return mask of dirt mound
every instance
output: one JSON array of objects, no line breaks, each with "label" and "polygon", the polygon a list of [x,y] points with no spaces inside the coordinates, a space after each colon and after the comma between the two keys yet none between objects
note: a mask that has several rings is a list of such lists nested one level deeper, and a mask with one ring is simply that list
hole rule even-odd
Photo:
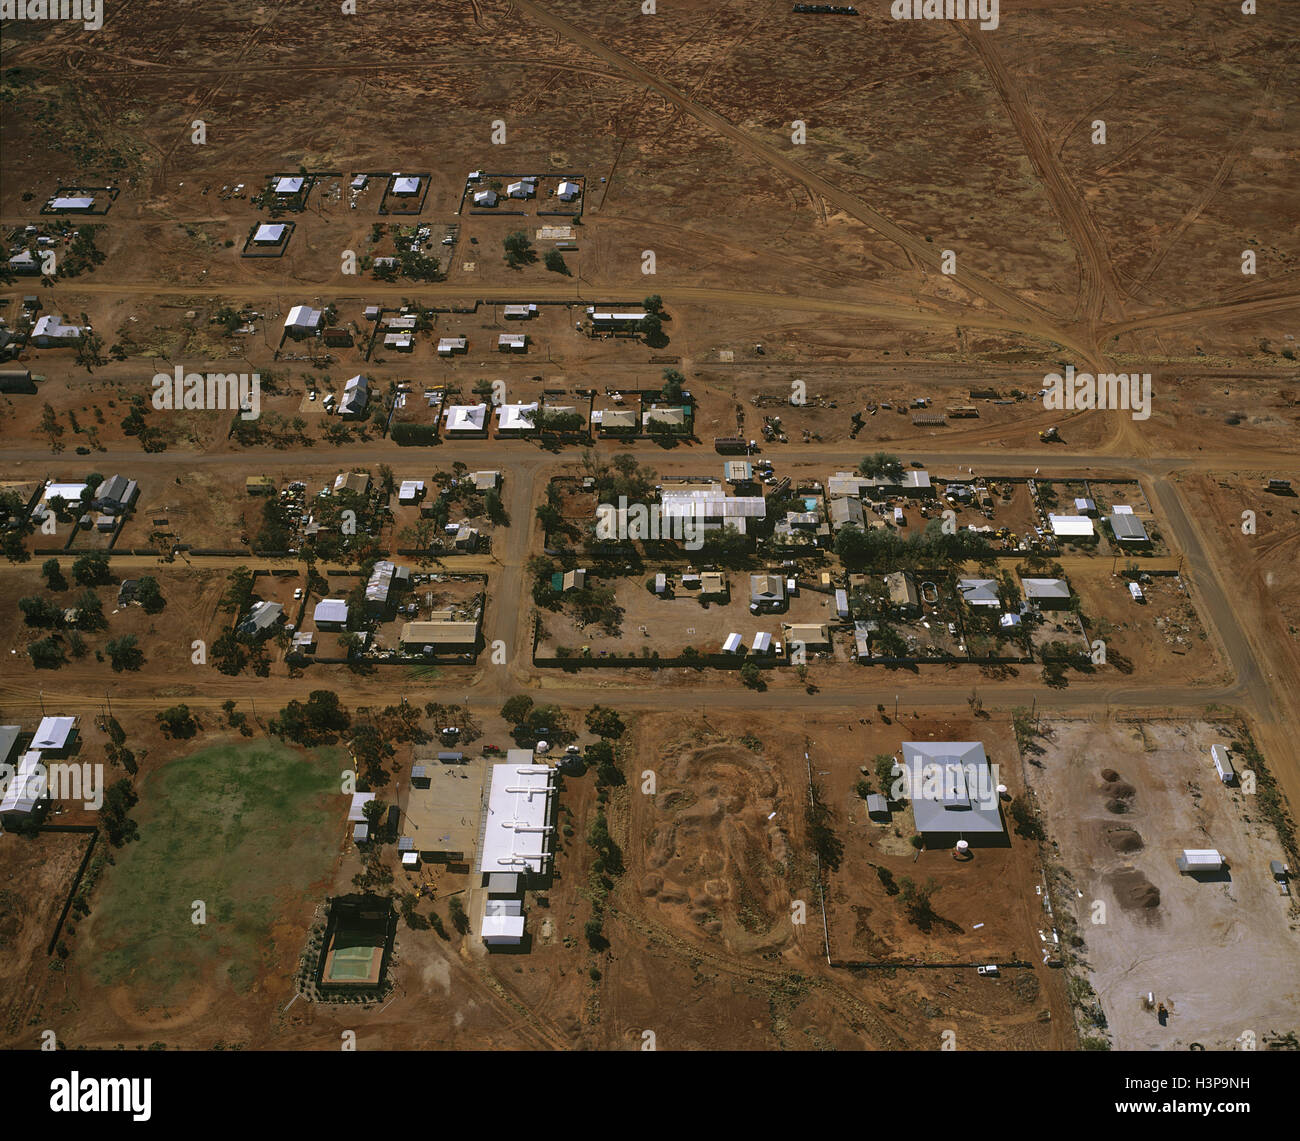
[{"label": "dirt mound", "polygon": [[1130,866],[1111,873],[1106,877],[1106,881],[1114,892],[1121,907],[1125,910],[1142,910],[1153,911],[1160,906],[1160,894],[1158,888],[1148,880],[1145,874]]},{"label": "dirt mound", "polygon": [[1113,814],[1124,814],[1130,810],[1130,803],[1136,795],[1136,790],[1134,786],[1117,779],[1109,784],[1105,791],[1107,797],[1105,804],[1106,809]]},{"label": "dirt mound", "polygon": [[780,824],[770,819],[779,804],[790,799],[768,761],[734,745],[713,745],[665,757],[660,794],[652,800],[654,824],[642,854],[641,893],[664,911],[674,912],[693,927],[735,945],[767,945],[786,937],[778,921],[787,911],[788,890],[782,870],[788,858],[787,840]]},{"label": "dirt mound", "polygon": [[1135,829],[1127,827],[1115,827],[1107,829],[1106,838],[1108,845],[1116,852],[1128,853],[1140,851],[1144,848],[1144,842],[1142,836]]}]

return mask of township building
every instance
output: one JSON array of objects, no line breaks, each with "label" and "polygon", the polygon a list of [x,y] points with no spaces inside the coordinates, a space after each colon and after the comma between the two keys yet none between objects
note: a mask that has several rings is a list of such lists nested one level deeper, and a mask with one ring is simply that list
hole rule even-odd
[{"label": "township building", "polygon": [[501,872],[521,874],[529,881],[543,880],[550,875],[553,845],[556,771],[549,766],[534,764],[532,751],[524,749],[510,749],[505,762],[493,765],[480,846],[479,871],[486,875]]},{"label": "township building", "polygon": [[907,798],[911,803],[917,832],[924,837],[928,846],[948,846],[962,839],[973,845],[1005,842],[1005,826],[1001,814],[997,783],[982,744],[978,742],[911,742],[902,742],[902,762],[905,772]]},{"label": "township building", "polygon": [[399,636],[399,644],[405,653],[419,653],[431,656],[440,653],[464,653],[477,649],[479,638],[479,620],[455,620],[450,610],[434,611],[430,619],[403,623]]},{"label": "township building", "polygon": [[1059,578],[1021,578],[1021,584],[1026,601],[1043,610],[1068,608],[1070,602],[1071,592],[1067,581]]},{"label": "township building", "polygon": [[315,335],[322,327],[322,311],[313,309],[305,305],[296,305],[290,309],[284,322],[284,327],[286,335],[294,339],[301,339]]},{"label": "township building", "polygon": [[746,534],[748,520],[763,520],[766,514],[766,499],[762,496],[729,496],[721,481],[702,485],[682,485],[675,487],[666,484],[660,494],[661,517],[665,520],[692,520],[697,527],[706,530],[719,530],[732,525],[740,535]]}]

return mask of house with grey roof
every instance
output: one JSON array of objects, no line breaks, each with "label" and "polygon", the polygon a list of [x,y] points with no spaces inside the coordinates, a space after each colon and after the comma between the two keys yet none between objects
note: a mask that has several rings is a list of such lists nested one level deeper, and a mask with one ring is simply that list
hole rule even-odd
[{"label": "house with grey roof", "polygon": [[1067,581],[1060,578],[1025,578],[1020,579],[1026,601],[1041,609],[1065,609],[1070,605],[1071,592]]},{"label": "house with grey roof", "polygon": [[1001,605],[998,593],[998,583],[992,579],[983,579],[963,578],[958,581],[958,589],[963,599],[969,606],[994,607]]},{"label": "house with grey roof", "polygon": [[283,604],[267,601],[259,601],[251,607],[248,617],[239,625],[239,633],[256,638],[265,637],[283,618]]},{"label": "house with grey roof", "polygon": [[137,482],[121,475],[115,475],[101,483],[96,490],[93,505],[104,514],[113,515],[125,513],[134,501],[138,492]]},{"label": "house with grey roof", "polygon": [[1005,825],[1002,818],[996,778],[981,742],[911,742],[901,743],[905,783],[904,792],[912,807],[916,831],[924,837],[928,846],[946,846],[963,838],[971,844],[1005,843]]},{"label": "house with grey roof", "polygon": [[846,526],[855,526],[862,528],[865,522],[865,517],[860,499],[844,497],[835,497],[830,500],[830,523],[832,528],[837,531]]},{"label": "house with grey roof", "polygon": [[1108,519],[1112,532],[1118,542],[1127,546],[1136,546],[1148,544],[1151,540],[1141,520],[1128,509],[1122,511],[1117,507],[1114,514],[1110,515]]}]

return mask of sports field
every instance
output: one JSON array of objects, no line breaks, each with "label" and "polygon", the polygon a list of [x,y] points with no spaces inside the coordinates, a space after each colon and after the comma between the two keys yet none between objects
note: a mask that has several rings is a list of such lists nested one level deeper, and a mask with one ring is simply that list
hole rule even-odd
[{"label": "sports field", "polygon": [[[336,750],[299,751],[273,741],[210,747],[171,762],[149,781],[137,813],[141,838],[122,850],[106,876],[90,929],[94,947],[86,957],[101,985],[125,985],[157,1006],[182,1001],[198,986],[249,992],[285,952],[295,954],[312,909],[324,893],[333,867],[347,802],[338,792],[344,754]],[[195,923],[198,900],[206,911],[205,922]]]}]

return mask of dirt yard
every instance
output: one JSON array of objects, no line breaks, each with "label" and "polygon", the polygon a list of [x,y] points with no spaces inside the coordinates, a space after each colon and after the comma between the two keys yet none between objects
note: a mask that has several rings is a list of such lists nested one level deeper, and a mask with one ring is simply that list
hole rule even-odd
[{"label": "dirt yard", "polygon": [[[1242,1035],[1251,1031],[1262,1047],[1267,1035],[1294,1032],[1300,988],[1300,907],[1280,895],[1269,871],[1269,860],[1284,857],[1275,832],[1257,813],[1248,794],[1220,783],[1209,756],[1210,744],[1234,738],[1216,723],[1145,720],[1110,723],[1053,720],[1028,771],[1061,860],[1079,894],[1070,902],[1087,948],[1081,952],[1118,1049],[1186,1050],[1195,1042],[1209,1050],[1239,1049]],[[1228,863],[1223,874],[1200,877],[1180,874],[1174,862],[1184,848],[1218,848]],[[1170,1011],[1167,1026],[1144,1004],[1148,991]]]}]

